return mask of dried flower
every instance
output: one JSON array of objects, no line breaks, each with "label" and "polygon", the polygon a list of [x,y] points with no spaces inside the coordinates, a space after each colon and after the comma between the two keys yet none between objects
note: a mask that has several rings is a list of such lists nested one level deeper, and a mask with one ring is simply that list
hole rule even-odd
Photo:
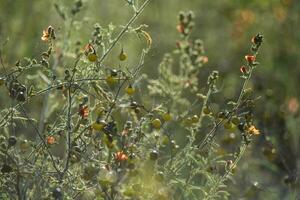
[{"label": "dried flower", "polygon": [[245,58],[249,63],[251,63],[255,62],[256,57],[253,55],[246,55]]},{"label": "dried flower", "polygon": [[83,118],[81,119],[86,119],[88,117],[89,113],[89,109],[87,105],[81,105],[80,103],[79,108],[79,115]]},{"label": "dried flower", "polygon": [[241,72],[245,74],[246,72],[247,74],[247,70],[248,71],[246,66],[241,66],[240,69]]},{"label": "dried flower", "polygon": [[208,62],[208,57],[206,56],[201,56],[197,58],[197,62],[204,64]]},{"label": "dried flower", "polygon": [[128,157],[123,151],[118,151],[115,155],[115,160],[119,162],[124,161],[125,161],[129,158]]},{"label": "dried flower", "polygon": [[181,22],[178,26],[177,24],[177,28],[176,26],[178,32],[180,33],[184,33],[184,29],[185,29],[183,24]]},{"label": "dried flower", "polygon": [[90,44],[87,44],[84,48],[84,53],[89,61],[94,62],[96,61],[98,57],[97,56],[95,48]]},{"label": "dried flower", "polygon": [[260,131],[253,125],[251,125],[247,130],[248,133],[252,135],[259,135],[260,133]]},{"label": "dried flower", "polygon": [[289,99],[288,102],[288,111],[289,111],[293,114],[294,114],[298,111],[299,107],[299,103],[297,99],[298,98],[293,97]]},{"label": "dried flower", "polygon": [[252,38],[251,41],[252,43],[256,45],[260,45],[263,41],[263,36],[260,34],[258,34]]},{"label": "dried flower", "polygon": [[51,26],[47,26],[49,27],[45,30],[43,30],[43,33],[41,39],[42,41],[47,42],[52,39],[53,39],[57,38],[55,36],[55,32],[53,27]]}]

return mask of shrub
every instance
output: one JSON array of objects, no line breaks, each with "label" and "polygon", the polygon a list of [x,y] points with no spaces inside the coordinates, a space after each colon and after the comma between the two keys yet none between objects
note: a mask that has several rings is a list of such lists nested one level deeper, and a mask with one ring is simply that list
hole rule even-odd
[{"label": "shrub", "polygon": [[[140,72],[145,65],[144,60],[152,46],[152,39],[146,25],[133,26],[134,22],[150,1],[146,0],[140,6],[133,1],[127,0],[128,5],[134,10],[133,16],[115,37],[116,26],[110,25],[105,28],[96,23],[90,39],[85,45],[79,40],[74,43],[69,42],[72,32],[70,27],[66,33],[58,33],[55,27],[49,26],[43,31],[41,39],[45,44],[45,49],[38,58],[25,58],[17,62],[12,69],[8,69],[1,61],[5,74],[1,79],[1,87],[5,87],[10,100],[6,108],[1,111],[0,127],[2,132],[0,154],[1,164],[1,198],[36,199],[216,199],[225,199],[230,196],[225,187],[237,168],[237,164],[250,144],[253,137],[261,133],[255,126],[253,111],[257,98],[249,85],[249,81],[258,64],[257,57],[263,38],[259,33],[252,38],[251,54],[245,56],[245,65],[240,67],[242,84],[238,97],[234,100],[218,102],[214,96],[222,96],[222,91],[219,85],[220,72],[205,69],[208,61],[202,41],[191,36],[194,25],[194,14],[190,12],[179,12],[177,29],[180,38],[176,43],[176,49],[170,53],[166,54],[158,67],[158,79],[153,79]],[[144,43],[137,62],[134,66],[128,66],[127,60],[135,56],[122,47],[116,56],[112,50],[118,45],[125,34],[137,35]],[[77,0],[68,14],[55,3],[55,8],[62,19],[71,27],[77,14],[82,8],[82,2]],[[32,132],[31,137],[21,136],[22,132],[27,133]],[[114,57],[113,61],[107,62],[109,56]]]}]

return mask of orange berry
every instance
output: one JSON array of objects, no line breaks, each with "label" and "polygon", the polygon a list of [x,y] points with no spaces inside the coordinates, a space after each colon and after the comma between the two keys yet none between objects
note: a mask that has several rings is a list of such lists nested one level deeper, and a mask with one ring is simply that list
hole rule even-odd
[{"label": "orange berry", "polygon": [[50,145],[54,144],[55,142],[55,138],[52,136],[48,136],[47,139],[47,144]]}]

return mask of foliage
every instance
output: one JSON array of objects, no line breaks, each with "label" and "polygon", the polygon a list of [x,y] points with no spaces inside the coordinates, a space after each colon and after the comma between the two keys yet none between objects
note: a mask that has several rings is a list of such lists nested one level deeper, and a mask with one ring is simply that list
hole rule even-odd
[{"label": "foliage", "polygon": [[[0,124],[2,135],[0,135],[1,184],[0,197],[4,199],[176,199],[229,199],[231,191],[230,186],[234,183],[236,171],[240,169],[238,163],[246,154],[246,150],[251,148],[254,139],[263,132],[257,128],[255,110],[261,97],[257,93],[251,84],[252,75],[259,65],[257,61],[263,38],[261,34],[254,35],[251,41],[250,53],[241,59],[245,62],[240,68],[240,76],[241,86],[233,88],[238,96],[227,99],[225,89],[222,85],[222,74],[215,69],[208,68],[208,58],[202,40],[194,37],[193,31],[197,28],[193,12],[179,12],[176,30],[179,34],[174,51],[165,54],[157,69],[157,79],[142,72],[149,64],[145,62],[153,45],[159,45],[152,41],[151,26],[135,23],[151,0],[139,1],[124,0],[128,8],[133,14],[125,25],[117,26],[111,23],[105,26],[100,23],[94,24],[88,38],[81,37],[79,30],[88,28],[80,14],[87,4],[83,1],[77,0],[71,5],[55,3],[54,8],[64,25],[60,28],[50,25],[43,30],[39,39],[44,43],[40,55],[32,58],[26,57],[17,61],[14,67],[8,67],[3,59],[6,52],[1,50],[0,55],[3,72],[0,82],[2,88],[9,100],[2,105]],[[277,151],[267,136],[264,152],[269,160],[275,160]],[[255,192],[261,188],[255,184],[243,195],[251,199],[257,196]],[[128,50],[129,43],[139,43],[140,48],[136,54]],[[296,178],[291,174],[286,181],[292,190],[295,186]]]}]

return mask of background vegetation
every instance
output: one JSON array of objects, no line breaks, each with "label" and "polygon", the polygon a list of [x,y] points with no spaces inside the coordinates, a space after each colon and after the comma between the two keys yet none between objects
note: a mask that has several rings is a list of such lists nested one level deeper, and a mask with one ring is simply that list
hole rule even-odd
[{"label": "background vegetation", "polygon": [[[219,86],[222,91],[222,96],[213,97],[216,103],[219,98],[229,100],[238,95],[241,86],[240,73],[241,60],[249,51],[249,38],[258,33],[262,33],[265,39],[264,44],[260,52],[260,65],[253,77],[251,84],[256,96],[260,97],[255,108],[255,119],[262,134],[256,139],[239,164],[234,179],[230,184],[228,189],[233,199],[290,199],[299,197],[299,167],[300,163],[299,104],[300,92],[299,88],[300,60],[300,31],[299,27],[300,19],[300,2],[295,0],[276,0],[230,1],[222,0],[216,1],[194,0],[185,1],[179,0],[160,1],[153,0],[135,23],[148,24],[147,31],[152,35],[153,45],[145,60],[145,66],[142,71],[151,79],[158,78],[158,67],[165,53],[171,52],[176,46],[176,41],[180,39],[176,29],[178,12],[192,10],[195,14],[195,27],[191,37],[203,39],[205,46],[205,54],[209,60],[202,72],[206,75],[214,70],[218,70],[221,76]],[[60,5],[63,10],[71,10],[74,5],[74,1],[6,0],[0,0],[0,38],[2,59],[6,66],[14,66],[17,59],[39,57],[45,48],[44,44],[40,39],[42,30],[49,25],[55,27],[57,35],[67,34],[70,25],[59,16],[53,3]],[[121,30],[120,24],[124,25],[133,14],[124,0],[89,0],[83,2],[83,7],[72,23],[72,31],[68,40],[64,42],[69,44],[70,48],[75,47],[77,41],[81,41],[81,47],[88,42],[95,23],[99,23],[102,27],[106,27],[111,23],[117,25],[116,29]],[[122,47],[127,50],[128,58],[128,66],[138,62],[140,49],[145,44],[141,41],[136,40],[136,36],[125,36],[113,51],[106,61],[105,65],[117,65],[116,56]],[[5,89],[0,88],[0,109],[7,107],[10,101]],[[16,134],[30,137],[30,133],[20,131]],[[39,116],[34,111],[34,107],[30,107],[33,116]],[[147,85],[141,85],[139,90],[144,90]],[[42,101],[37,101],[35,106],[41,106]],[[229,149],[219,149],[225,152]],[[224,137],[219,139],[225,141]]]}]

